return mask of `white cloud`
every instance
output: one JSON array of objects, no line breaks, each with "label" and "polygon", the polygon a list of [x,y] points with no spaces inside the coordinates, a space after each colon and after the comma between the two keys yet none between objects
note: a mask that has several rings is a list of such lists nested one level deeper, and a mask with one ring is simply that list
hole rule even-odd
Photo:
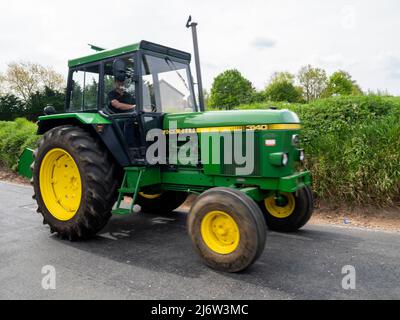
[{"label": "white cloud", "polygon": [[271,48],[275,46],[276,45],[276,41],[272,39],[266,38],[257,38],[251,43],[255,48],[260,49]]},{"label": "white cloud", "polygon": [[[397,59],[400,55],[400,43],[397,38],[400,27],[398,16],[400,2],[396,0],[338,0],[334,2],[311,0],[254,0],[250,1],[174,0],[167,1],[117,0],[110,1],[46,0],[34,1],[22,0],[0,2],[0,71],[5,69],[7,63],[14,60],[29,60],[56,67],[57,71],[66,74],[68,60],[91,52],[86,43],[91,43],[110,48],[136,42],[145,39],[192,52],[191,33],[184,26],[190,13],[198,23],[200,49],[205,87],[209,88],[215,76],[227,68],[237,68],[260,89],[275,71],[286,70],[296,73],[303,64],[313,63],[325,68],[330,72],[336,69],[343,69],[349,72],[364,89],[387,89],[393,93],[400,94]],[[386,57],[386,62],[377,58],[381,52],[391,52],[391,57]]]}]

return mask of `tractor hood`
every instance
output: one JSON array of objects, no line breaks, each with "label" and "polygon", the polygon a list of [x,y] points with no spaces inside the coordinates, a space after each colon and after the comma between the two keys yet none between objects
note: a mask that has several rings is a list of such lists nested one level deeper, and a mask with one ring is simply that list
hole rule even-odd
[{"label": "tractor hood", "polygon": [[170,122],[177,122],[177,129],[202,128],[215,127],[238,126],[258,125],[279,124],[298,124],[301,122],[295,113],[288,110],[236,110],[234,111],[216,111],[208,112],[167,114],[164,118],[164,130],[170,129]]}]

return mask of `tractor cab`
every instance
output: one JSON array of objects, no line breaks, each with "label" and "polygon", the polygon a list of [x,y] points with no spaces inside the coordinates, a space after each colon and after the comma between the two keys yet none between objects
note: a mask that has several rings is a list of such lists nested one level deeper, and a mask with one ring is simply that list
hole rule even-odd
[{"label": "tractor cab", "polygon": [[[111,139],[118,139],[128,151],[129,164],[145,164],[146,136],[148,130],[156,128],[162,129],[162,119],[164,113],[183,113],[199,111],[195,97],[190,67],[191,55],[185,52],[145,41],[141,41],[140,43],[112,50],[106,50],[81,58],[70,60],[66,104],[66,113],[98,113],[112,122],[116,136]],[[124,98],[124,104],[135,106],[130,110],[120,110],[114,107],[111,102],[117,83],[123,84]]]}]

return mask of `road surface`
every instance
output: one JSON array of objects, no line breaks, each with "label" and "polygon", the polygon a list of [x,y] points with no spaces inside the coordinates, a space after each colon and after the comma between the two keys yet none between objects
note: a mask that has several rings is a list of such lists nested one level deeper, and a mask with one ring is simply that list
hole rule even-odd
[{"label": "road surface", "polygon": [[[30,187],[0,182],[0,299],[400,299],[400,234],[329,226],[311,225],[296,234],[281,234],[269,232],[265,251],[256,264],[247,271],[240,274],[227,274],[216,272],[204,266],[192,248],[185,227],[185,213],[175,212],[167,219],[154,215],[140,214],[124,217],[113,217],[106,228],[95,238],[89,241],[71,243],[50,235],[48,226],[42,225],[42,218],[36,211],[36,206],[31,197],[32,191]],[[343,267],[348,265],[355,268],[355,289],[346,290],[342,288]],[[44,266],[53,266],[55,271],[55,290],[45,290],[42,286]]]}]

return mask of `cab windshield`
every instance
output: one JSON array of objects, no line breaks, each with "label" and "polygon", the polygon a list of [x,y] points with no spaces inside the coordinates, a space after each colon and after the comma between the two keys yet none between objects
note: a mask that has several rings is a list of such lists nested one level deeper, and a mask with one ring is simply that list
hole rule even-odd
[{"label": "cab windshield", "polygon": [[175,113],[184,112],[195,112],[195,105],[193,91],[190,79],[190,73],[188,64],[175,61],[168,57],[157,57],[144,54],[142,62],[143,106],[144,111],[153,112]]}]

